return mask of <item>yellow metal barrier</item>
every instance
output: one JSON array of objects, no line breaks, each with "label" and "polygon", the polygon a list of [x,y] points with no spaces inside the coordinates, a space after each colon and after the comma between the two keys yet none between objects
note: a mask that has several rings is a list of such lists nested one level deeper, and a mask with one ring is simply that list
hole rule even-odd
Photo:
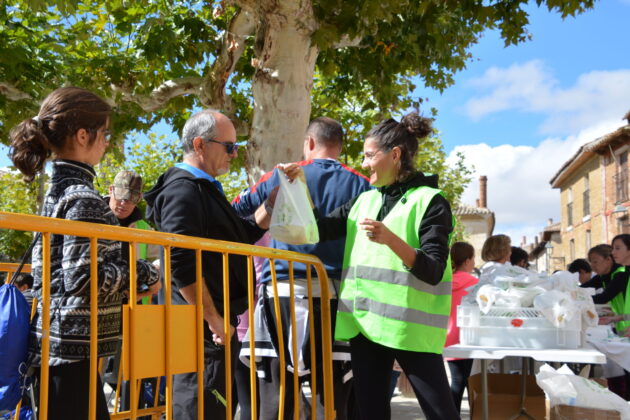
[{"label": "yellow metal barrier", "polygon": [[[19,263],[6,263],[0,262],[0,272],[4,272],[7,274],[6,281],[10,280],[11,276],[16,272],[18,267],[19,267]],[[23,273],[30,273],[31,271],[31,265],[29,264],[24,264],[21,271]]]},{"label": "yellow metal barrier", "polygon": [[[329,279],[321,261],[315,256],[245,244],[227,242],[166,233],[19,214],[0,212],[0,228],[42,233],[42,329],[47,332],[50,327],[50,251],[51,235],[70,235],[90,238],[91,261],[97,261],[97,240],[102,239],[129,242],[130,276],[129,304],[123,308],[123,336],[122,367],[123,377],[130,381],[130,410],[121,412],[114,410],[111,419],[123,419],[149,415],[156,419],[164,412],[167,420],[172,419],[172,374],[195,371],[198,375],[198,418],[203,418],[203,334],[204,322],[202,305],[171,305],[170,253],[173,247],[196,250],[196,280],[197,296],[202,296],[201,252],[205,251],[221,253],[223,257],[224,313],[225,331],[229,331],[230,309],[228,255],[247,256],[249,323],[254,326],[254,274],[252,256],[270,258],[275,312],[278,326],[279,358],[280,366],[285,366],[285,356],[274,260],[286,260],[290,264],[290,288],[291,324],[295,326],[293,275],[293,263],[306,263],[309,312],[313,314],[311,266],[316,271],[321,287],[322,372],[325,419],[335,419],[332,383],[332,350]],[[164,249],[164,305],[138,305],[136,297],[136,243],[161,245]],[[90,349],[90,420],[96,417],[97,355],[97,264],[91,264],[90,309],[91,332]],[[166,375],[166,405],[144,409],[137,408],[140,379],[157,377]],[[43,362],[40,372],[40,399],[38,418],[44,420],[48,419],[48,363]],[[310,319],[311,387],[315,399],[316,379],[314,321],[311,315]],[[252,419],[257,419],[256,400],[256,381],[255,362],[250,366]],[[285,369],[281,369],[279,420],[284,418],[284,391],[286,387]],[[294,419],[299,420],[299,393],[297,369],[294,369]],[[226,340],[226,381],[232,384],[230,340]],[[226,419],[232,419],[232,389],[228,385],[226,393]],[[42,334],[42,362],[49,359],[49,334]],[[255,331],[250,327],[250,360],[255,360]],[[296,339],[294,334],[291,342],[294,358],[298,355]],[[312,417],[316,418],[316,404],[312,404]],[[9,271],[9,265],[0,265],[0,270]],[[292,365],[298,366],[295,358]]]}]

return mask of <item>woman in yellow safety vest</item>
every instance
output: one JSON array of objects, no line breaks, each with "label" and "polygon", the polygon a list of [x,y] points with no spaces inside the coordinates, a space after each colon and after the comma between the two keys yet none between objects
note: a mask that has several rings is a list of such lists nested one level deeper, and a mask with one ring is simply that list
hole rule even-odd
[{"label": "woman in yellow safety vest", "polygon": [[[610,303],[612,309],[616,316],[614,317],[605,317],[600,320],[603,322],[618,322],[617,316],[622,316],[624,313],[628,282],[628,273],[625,269],[624,265],[615,259],[613,255],[613,247],[606,244],[600,244],[590,249],[588,253],[588,258],[591,265],[592,269],[597,275],[590,280],[580,285],[580,287],[589,287],[603,290],[593,296],[594,303],[601,304]],[[622,322],[616,325],[619,333],[628,326]],[[618,242],[623,243],[616,236],[612,243]]]},{"label": "woman in yellow safety vest", "polygon": [[[335,339],[350,342],[356,401],[360,419],[390,419],[389,387],[393,363],[396,359],[409,379],[426,418],[430,420],[451,420],[460,418],[453,402],[441,354],[445,343],[451,304],[451,270],[449,258],[449,244],[454,225],[450,205],[437,185],[437,176],[423,174],[413,167],[419,143],[432,132],[431,121],[412,112],[398,122],[393,119],[386,120],[370,130],[364,144],[363,168],[369,170],[370,182],[375,189],[365,192],[325,217],[317,217],[321,241],[346,237],[342,277],[335,331]],[[285,172],[292,179],[300,169],[287,166]]]},{"label": "woman in yellow safety vest", "polygon": [[[593,296],[594,303],[599,304],[609,303],[615,315],[600,317],[600,324],[616,323],[617,332],[621,335],[627,321],[623,320],[625,303],[627,299],[628,275],[624,266],[617,263],[613,256],[613,248],[607,244],[599,244],[589,250],[587,256],[595,276],[586,282],[581,284],[580,287],[588,287],[603,290]],[[604,376],[607,380],[609,390],[626,399],[628,392],[628,383],[624,370],[614,362],[610,361],[603,366]]]},{"label": "woman in yellow safety vest", "polygon": [[608,321],[617,322],[616,327],[618,334],[630,334],[628,328],[630,325],[630,234],[619,234],[613,238],[611,254],[615,262],[615,269],[612,274],[619,274],[618,278],[625,278],[626,287],[623,289],[624,293],[617,296],[611,302],[617,304],[612,306],[617,316],[610,317]]}]

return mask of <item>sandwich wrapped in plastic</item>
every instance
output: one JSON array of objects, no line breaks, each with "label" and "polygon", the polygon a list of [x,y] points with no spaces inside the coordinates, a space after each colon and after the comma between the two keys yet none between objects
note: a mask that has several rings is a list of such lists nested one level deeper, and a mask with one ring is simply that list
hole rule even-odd
[{"label": "sandwich wrapped in plastic", "polygon": [[541,312],[555,327],[562,328],[574,317],[578,310],[577,306],[569,294],[556,290],[550,290],[536,296],[533,301],[533,306]]},{"label": "sandwich wrapped in plastic", "polygon": [[489,285],[484,285],[477,292],[476,300],[482,313],[487,314],[493,306],[502,307],[510,307],[514,308],[520,306],[520,301],[517,297],[511,296],[504,290],[495,286]]}]

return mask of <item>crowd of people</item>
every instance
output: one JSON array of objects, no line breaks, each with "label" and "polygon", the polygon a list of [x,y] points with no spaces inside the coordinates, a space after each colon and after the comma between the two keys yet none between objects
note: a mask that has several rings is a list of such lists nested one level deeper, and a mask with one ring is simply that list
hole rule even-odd
[{"label": "crowd of people", "polygon": [[[119,172],[105,199],[94,189],[95,166],[100,162],[109,143],[111,107],[94,93],[79,88],[66,87],[55,90],[44,100],[37,115],[22,122],[11,131],[11,159],[29,182],[42,171],[52,155],[52,172],[41,214],[50,217],[121,226],[148,227],[136,205],[146,199],[146,218],[158,231],[250,244],[259,242],[268,229],[281,176],[305,181],[311,196],[321,241],[312,245],[291,245],[272,239],[269,247],[317,255],[324,263],[333,292],[333,371],[335,410],[339,419],[390,419],[391,378],[394,361],[407,376],[427,420],[457,419],[473,360],[447,360],[451,381],[447,377],[442,350],[460,339],[455,320],[456,307],[476,281],[473,246],[464,242],[451,243],[455,221],[450,206],[439,187],[437,176],[423,174],[413,166],[420,143],[432,132],[431,121],[413,112],[398,121],[389,118],[369,130],[364,143],[362,167],[368,174],[367,178],[337,161],[343,146],[343,128],[337,121],[322,116],[310,122],[304,136],[304,161],[279,165],[230,203],[217,176],[227,173],[239,150],[234,124],[219,111],[205,110],[190,116],[181,134],[182,161],[162,174],[152,188],[144,194],[141,177],[130,171]],[[284,418],[293,418],[293,382],[287,379],[284,394],[280,394],[280,375],[298,371],[301,386],[311,382],[309,316],[320,331],[320,286],[314,271],[310,313],[306,266],[278,260],[273,268],[267,259],[261,266],[255,317],[256,342],[240,341],[235,333],[239,315],[247,309],[248,278],[246,256],[229,255],[230,329],[224,329],[223,271],[221,254],[202,252],[202,294],[196,295],[195,250],[173,248],[171,254],[171,299],[174,304],[202,304],[204,321],[204,419],[225,419],[224,397],[227,387],[234,387],[243,418],[251,418],[247,363],[257,364],[259,419],[278,419],[280,400],[284,400]],[[86,419],[88,414],[90,239],[52,234],[50,250],[51,269],[49,419]],[[129,294],[129,244],[98,239],[98,357],[115,357],[120,353],[121,306]],[[624,329],[630,324],[630,302],[626,298],[630,260],[630,235],[620,235],[609,245],[593,247],[586,261],[575,261],[568,269],[579,273],[583,286],[603,289],[593,297],[596,303],[610,302],[615,315],[605,319]],[[506,235],[490,236],[483,247],[481,273],[497,265],[512,264],[527,268],[529,255],[521,249],[512,247]],[[174,375],[172,394],[174,419],[189,419],[197,417],[197,373]],[[157,303],[164,303],[159,264],[145,249],[137,263],[137,297],[157,296]],[[41,365],[42,305],[39,301],[31,332],[30,361],[35,368]],[[40,300],[42,283],[42,244],[40,238],[33,249],[31,294]],[[291,354],[289,335],[299,335],[299,357],[287,357],[285,366],[279,365],[278,323],[284,332],[285,354]],[[96,411],[99,419],[110,418],[99,377]],[[231,355],[234,383],[226,383],[226,342],[230,341]],[[317,372],[322,372],[321,336],[315,335]],[[321,406],[323,400],[320,377],[311,402]],[[296,298],[291,309],[288,280],[292,269]],[[283,319],[276,319],[273,300],[279,299]],[[292,308],[299,316],[298,326],[288,322]],[[270,284],[272,270],[278,278],[277,295]],[[256,349],[257,360],[248,360],[250,346]]]}]

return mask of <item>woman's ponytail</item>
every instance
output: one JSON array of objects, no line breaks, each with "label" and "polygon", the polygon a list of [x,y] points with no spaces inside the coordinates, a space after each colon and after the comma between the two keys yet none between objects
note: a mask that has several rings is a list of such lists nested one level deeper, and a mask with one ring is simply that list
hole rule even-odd
[{"label": "woman's ponytail", "polygon": [[10,135],[11,142],[10,149],[10,157],[15,167],[23,173],[26,181],[31,182],[39,172],[43,170],[46,161],[51,155],[51,151],[49,142],[44,130],[44,122],[38,116],[27,119],[11,130]]}]

